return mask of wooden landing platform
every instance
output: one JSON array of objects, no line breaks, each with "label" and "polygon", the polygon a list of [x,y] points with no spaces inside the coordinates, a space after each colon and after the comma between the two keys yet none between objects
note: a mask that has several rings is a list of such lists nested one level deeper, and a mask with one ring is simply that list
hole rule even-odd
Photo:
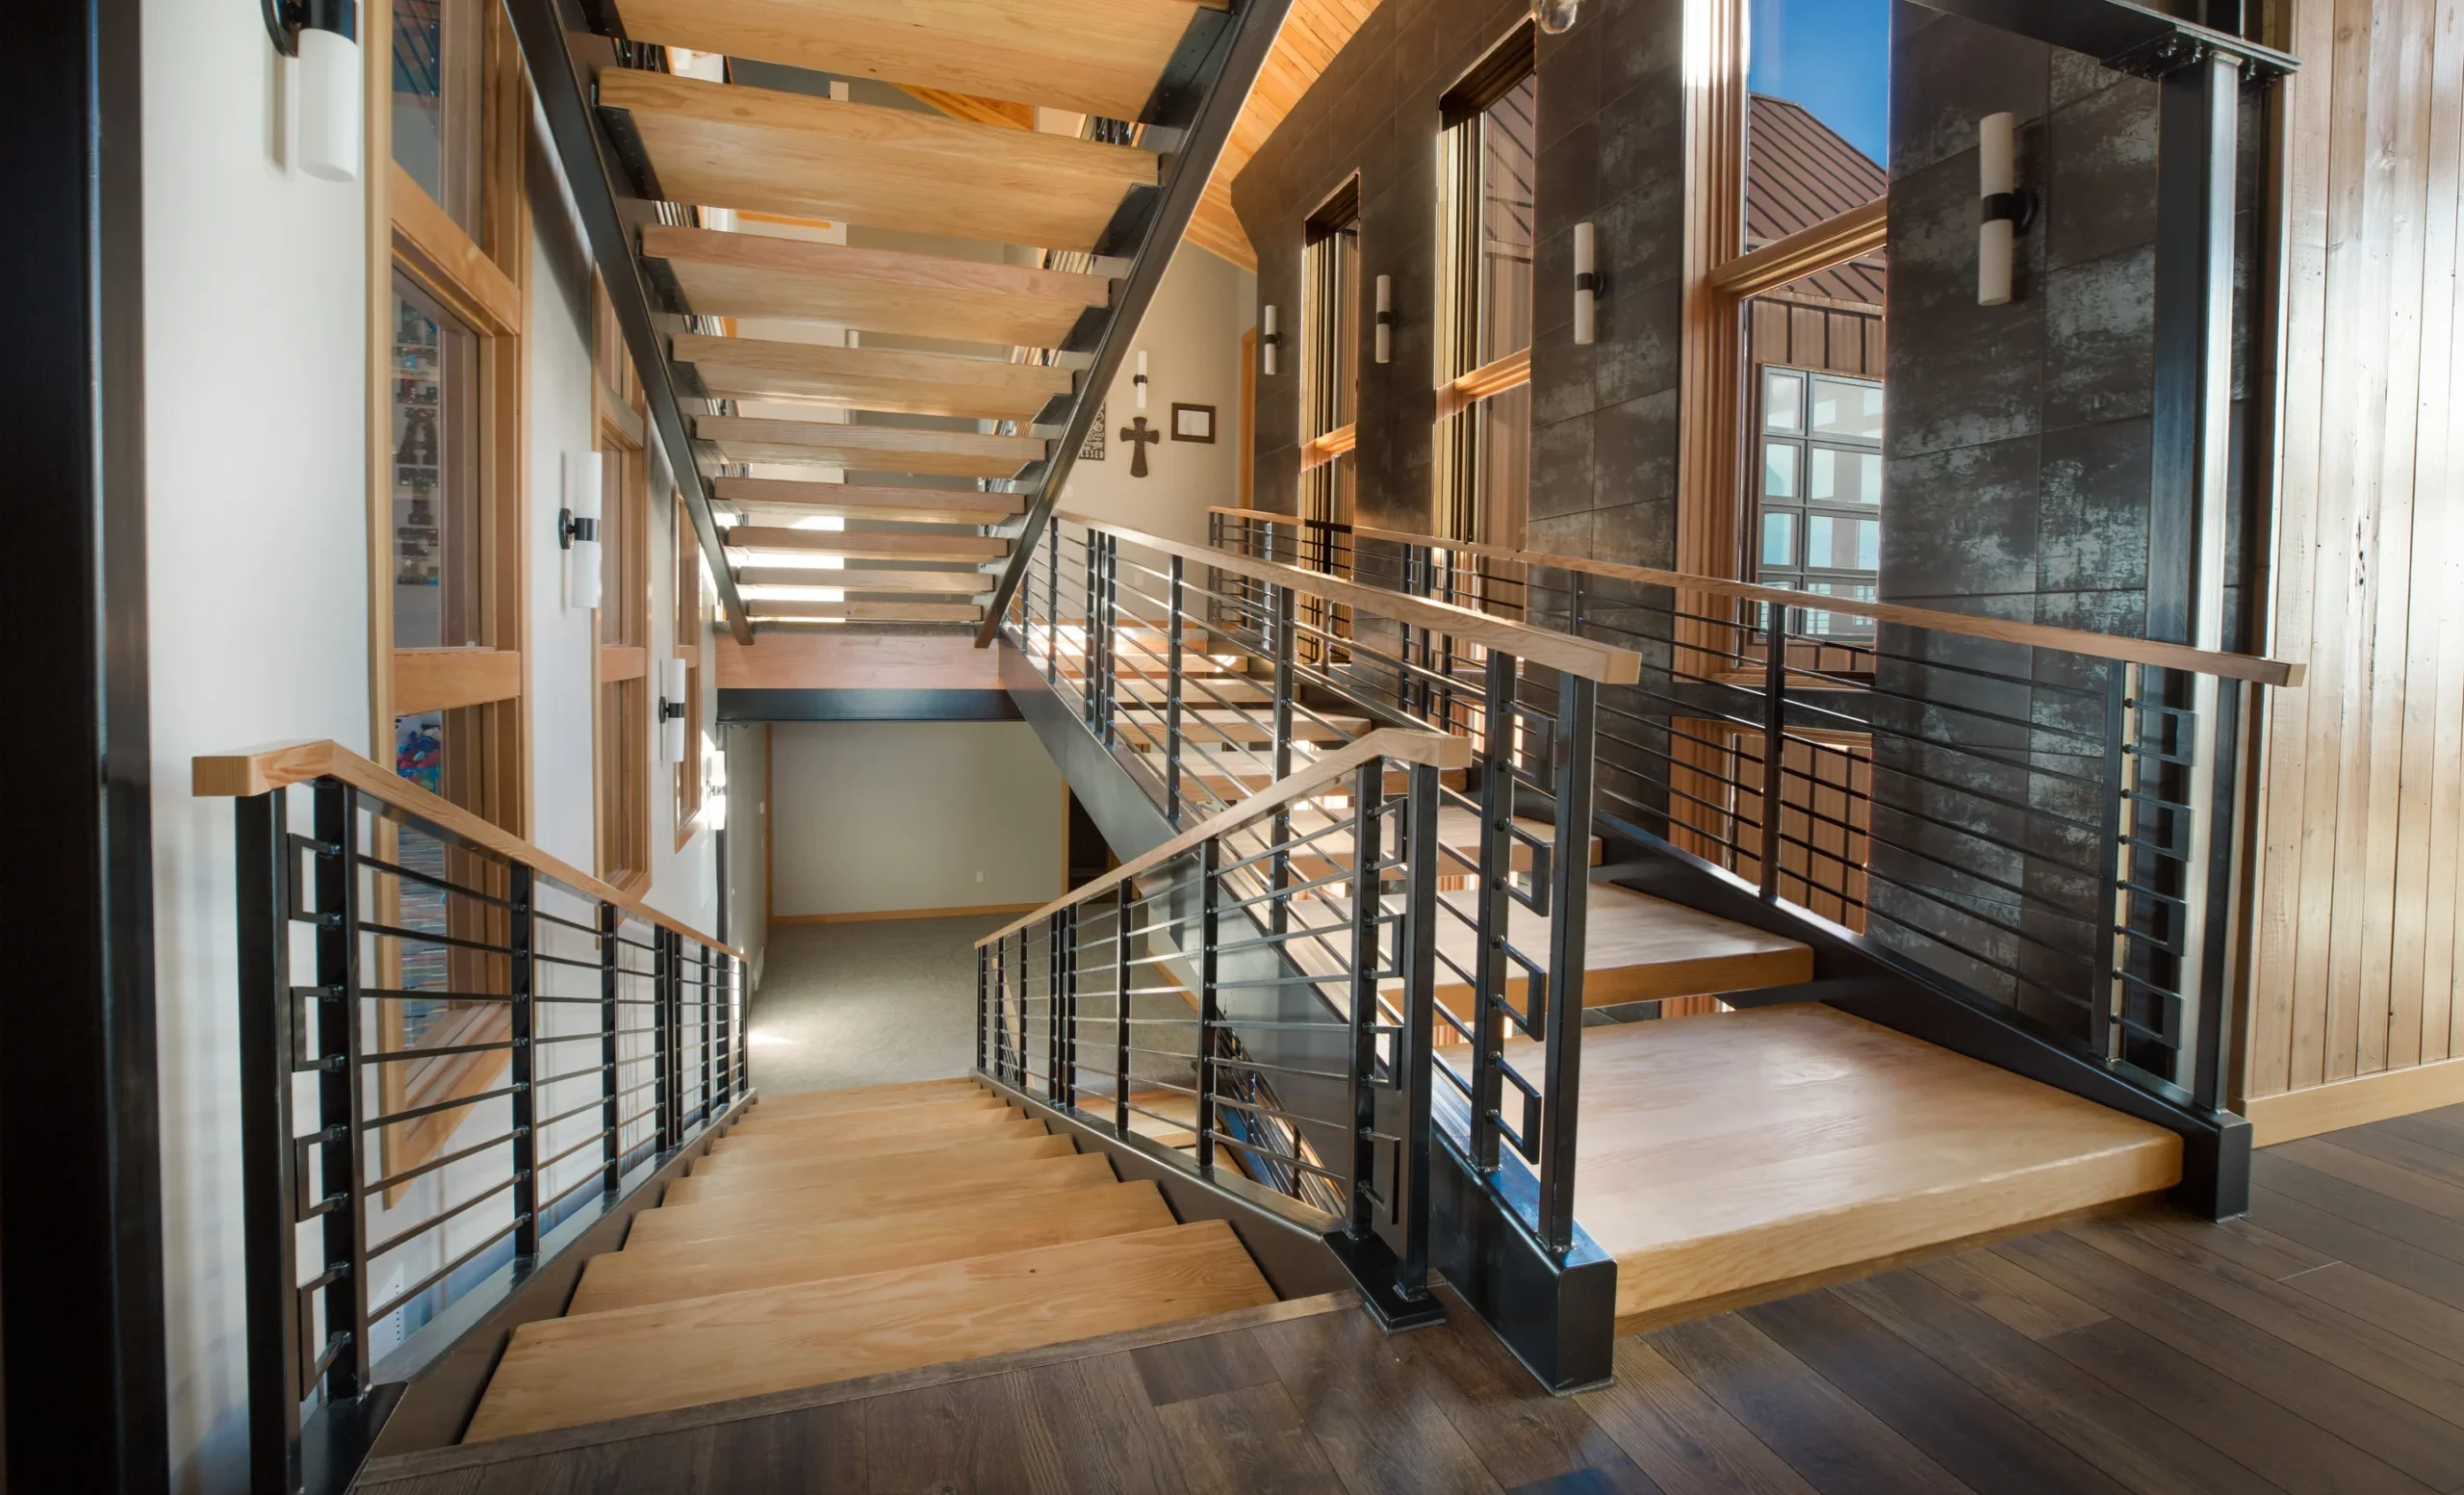
[{"label": "wooden landing platform", "polygon": [[[2181,1176],[2181,1143],[2173,1134],[2053,1089],[1819,1005],[1795,1005],[1585,1029],[1578,1140],[1577,1219],[1618,1265],[1617,1307],[1622,1330],[1747,1302],[1962,1241],[1987,1237],[2170,1188]],[[1541,1075],[1537,1044],[1508,1045],[1524,1073]]]}]

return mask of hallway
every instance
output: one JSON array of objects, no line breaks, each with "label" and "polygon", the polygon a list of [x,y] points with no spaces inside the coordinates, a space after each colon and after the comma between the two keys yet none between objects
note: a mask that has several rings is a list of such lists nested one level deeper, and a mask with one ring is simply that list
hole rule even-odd
[{"label": "hallway", "polygon": [[771,1095],[960,1076],[974,1066],[975,941],[1009,920],[1010,915],[979,915],[961,917],[774,925],[769,934],[762,980],[750,1004],[752,1077],[758,1089]]}]

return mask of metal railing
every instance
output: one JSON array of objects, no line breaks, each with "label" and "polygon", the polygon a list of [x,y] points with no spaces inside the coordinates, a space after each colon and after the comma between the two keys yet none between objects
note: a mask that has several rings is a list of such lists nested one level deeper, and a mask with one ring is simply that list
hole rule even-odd
[{"label": "metal railing", "polygon": [[330,742],[196,762],[197,793],[234,796],[251,1444],[256,1488],[298,1489],[304,1425],[321,1416],[351,1416],[372,1394],[418,1372],[470,1327],[465,1301],[506,1292],[652,1175],[664,1155],[726,1117],[749,1093],[741,957]]},{"label": "metal railing", "polygon": [[[1437,987],[1458,995],[1436,1005],[1441,1132],[1489,1182],[1511,1154],[1537,1176],[1498,1196],[1545,1251],[1562,1253],[1575,1240],[1574,1189],[1585,923],[1592,844],[1588,812],[1559,817],[1556,805],[1591,805],[1596,705],[1603,684],[1637,680],[1642,660],[1633,651],[1512,624],[1444,601],[1399,597],[1287,565],[1254,561],[1064,514],[1047,530],[1003,622],[1004,634],[1176,826],[1232,806],[1375,727],[1402,727],[1464,738],[1470,768],[1440,779],[1431,855],[1439,884],[1428,937]],[[1287,844],[1323,826],[1305,807],[1275,813],[1270,843]],[[1515,1039],[1537,1041],[1539,1055],[1517,1057]]]},{"label": "metal railing", "polygon": [[2298,685],[2300,669],[2269,659],[1750,584],[1243,510],[1213,511],[1215,542],[1246,557],[1296,556],[1350,580],[1459,603],[1518,621],[1626,644],[1648,657],[1641,680],[1603,693],[1596,810],[1605,825],[1654,836],[1882,953],[1984,1000],[2169,1103],[2221,1110],[2234,1023],[2224,981],[2241,765],[2234,751],[2261,689]]},{"label": "metal railing", "polygon": [[1427,1286],[1429,1065],[1434,961],[1426,943],[1440,868],[1434,838],[1439,773],[1470,759],[1462,738],[1393,730],[1374,732],[1194,825],[1147,854],[978,941],[977,1067],[986,1074],[1134,1148],[1321,1231],[1389,1324],[1436,1313]]}]

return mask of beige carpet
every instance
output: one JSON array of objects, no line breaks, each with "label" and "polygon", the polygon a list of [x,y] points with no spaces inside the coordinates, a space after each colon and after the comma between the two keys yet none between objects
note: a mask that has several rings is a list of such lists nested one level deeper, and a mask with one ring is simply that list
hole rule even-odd
[{"label": "beige carpet", "polygon": [[762,984],[751,1003],[751,1067],[755,1085],[773,1094],[847,1088],[962,1075],[973,1068],[976,940],[1008,922],[1012,915],[962,917],[773,926],[768,934]]}]

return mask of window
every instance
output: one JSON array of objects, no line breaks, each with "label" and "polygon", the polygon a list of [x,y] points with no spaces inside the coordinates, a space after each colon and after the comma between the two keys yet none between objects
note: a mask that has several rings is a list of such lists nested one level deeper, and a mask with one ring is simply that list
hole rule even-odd
[{"label": "window", "polygon": [[650,667],[649,471],[637,400],[618,395],[630,382],[630,363],[602,292],[594,285],[594,348],[602,480],[601,599],[595,617],[595,695],[594,717],[597,873],[629,893],[648,888],[651,839],[650,820],[654,687]]},{"label": "window", "polygon": [[1446,95],[1438,158],[1441,223],[1436,349],[1439,425],[1435,443],[1436,529],[1442,536],[1518,548],[1523,544],[1528,510],[1530,433],[1529,368],[1536,201],[1536,90],[1533,30],[1527,23]]},{"label": "window", "polygon": [[[1766,364],[1760,368],[1755,578],[1765,584],[1867,601],[1876,597],[1883,474],[1881,446],[1883,387],[1880,381]],[[1815,612],[1805,622],[1809,632],[1869,633],[1868,620]]]},{"label": "window", "polygon": [[391,124],[392,159],[469,236],[479,236],[483,210],[481,171],[484,127],[481,95],[487,13],[477,0],[393,0],[394,31]]},{"label": "window", "polygon": [[[1360,182],[1355,176],[1307,221],[1304,238],[1301,362],[1302,434],[1301,518],[1322,524],[1349,523],[1353,516],[1357,467],[1352,459],[1358,390]],[[1304,530],[1304,563],[1330,570],[1332,549],[1323,530]]]},{"label": "window", "polygon": [[702,554],[687,505],[679,495],[673,499],[673,553],[676,563],[674,647],[685,665],[685,755],[673,770],[674,820],[677,849],[681,849],[698,828],[705,800],[706,728],[703,715],[701,664],[710,620],[704,592]]}]

